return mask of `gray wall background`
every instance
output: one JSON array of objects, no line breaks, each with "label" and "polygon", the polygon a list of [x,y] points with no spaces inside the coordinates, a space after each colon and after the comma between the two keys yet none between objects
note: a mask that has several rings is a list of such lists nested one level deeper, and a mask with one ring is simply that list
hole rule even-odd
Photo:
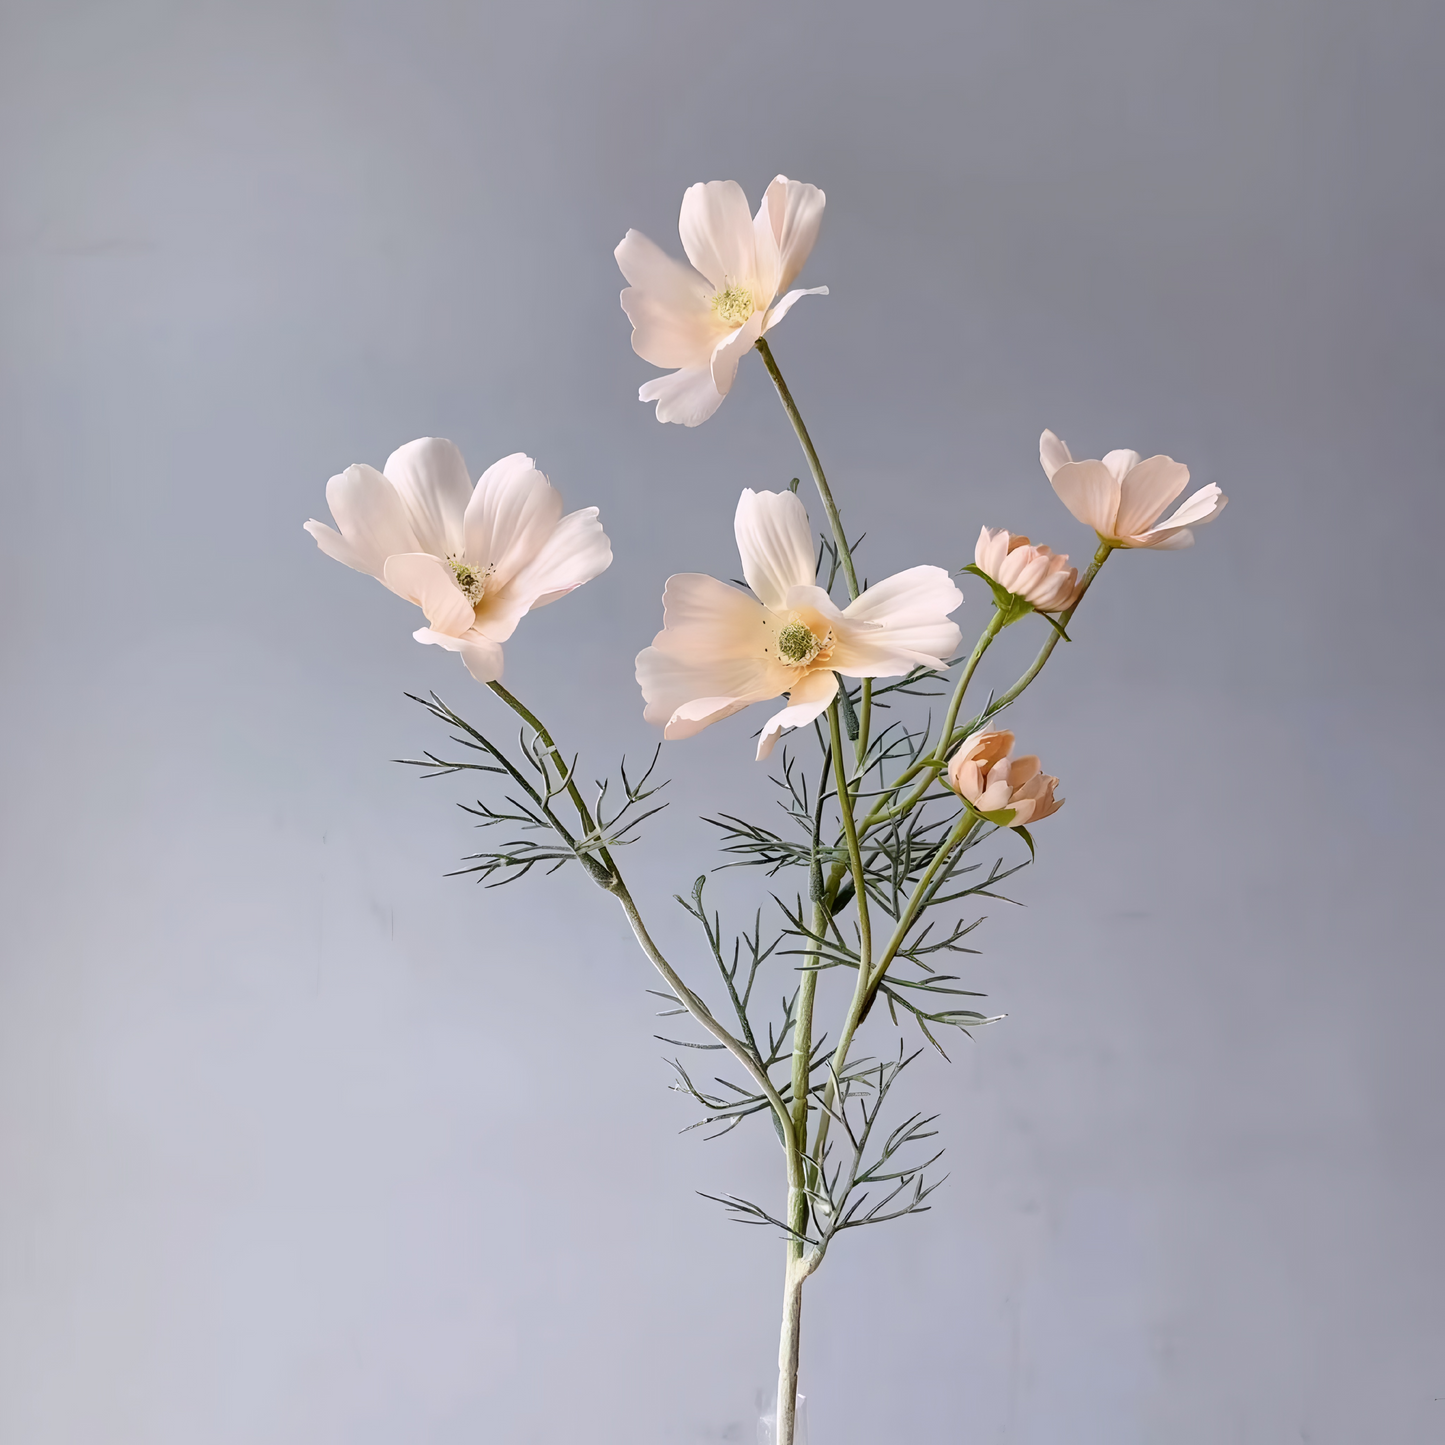
[{"label": "gray wall background", "polygon": [[[966,971],[1010,1017],[917,1076],[942,1107],[953,1172],[931,1216],[847,1239],[810,1289],[804,1367],[815,1445],[892,1441],[1206,1445],[1445,1440],[1439,865],[1442,13],[1430,3],[896,4],[892,5],[8,3],[0,59],[3,248],[4,936],[0,1026],[0,1438],[18,1445],[748,1441],[775,1352],[780,1246],[729,1224],[695,1189],[779,1192],[766,1130],[703,1145],[654,1042],[648,974],[607,899],[572,877],[486,894],[441,874],[474,843],[455,786],[388,765],[439,738],[402,691],[434,689],[481,721],[497,713],[451,655],[415,646],[405,605],[321,556],[301,530],[332,472],[425,433],[454,437],[476,471],[511,449],[532,450],[572,505],[600,504],[618,559],[600,582],[522,625],[507,678],[601,769],[651,746],[630,675],[670,570],[736,571],[729,520],[741,485],[781,487],[802,463],[756,357],[704,429],[661,428],[641,404],[611,248],[630,224],[676,252],[677,202],[690,181],[734,176],[753,198],[779,169],[826,187],[828,218],[805,281],[833,288],[789,317],[775,344],[876,576],[918,561],[961,564],[982,521],[1086,552],[1035,461],[1044,424],[1090,456],[1119,445],[1172,452],[1233,499],[1192,553],[1115,558],[1062,653],[1015,718],[1069,795],[1011,909],[994,909]],[[760,713],[666,750],[674,807],[629,861],[660,935],[693,972],[703,964],[670,896],[709,860],[698,812],[719,798],[772,808],[747,738]],[[1003,684],[1036,641],[1015,629],[985,679]],[[965,631],[986,620],[986,594],[970,583]]]}]

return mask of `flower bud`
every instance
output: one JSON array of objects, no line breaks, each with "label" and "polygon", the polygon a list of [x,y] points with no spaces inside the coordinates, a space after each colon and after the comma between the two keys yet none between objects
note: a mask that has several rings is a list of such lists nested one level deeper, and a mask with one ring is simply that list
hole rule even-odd
[{"label": "flower bud", "polygon": [[1053,798],[1058,778],[1043,774],[1037,756],[1012,757],[1014,734],[1008,731],[980,731],[968,736],[950,761],[947,777],[948,785],[973,807],[976,813],[1002,826],[1019,827],[1055,813],[1065,800]]},{"label": "flower bud", "polygon": [[1041,612],[1066,611],[1078,596],[1078,568],[1069,567],[1067,554],[1055,555],[1048,546],[1032,546],[1027,536],[1014,536],[1005,530],[983,527],[975,548],[975,566],[988,578]]}]

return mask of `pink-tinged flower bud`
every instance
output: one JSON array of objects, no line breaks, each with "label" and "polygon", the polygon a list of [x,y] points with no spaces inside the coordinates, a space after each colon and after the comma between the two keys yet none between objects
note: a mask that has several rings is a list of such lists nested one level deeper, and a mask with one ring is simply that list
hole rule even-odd
[{"label": "pink-tinged flower bud", "polygon": [[1066,611],[1076,599],[1078,590],[1078,568],[1068,567],[1068,554],[1056,555],[1046,546],[1032,546],[1027,536],[1014,536],[1005,530],[983,527],[975,548],[975,564],[988,578],[1041,612]]},{"label": "pink-tinged flower bud", "polygon": [[1065,800],[1053,797],[1058,778],[1043,774],[1037,756],[1012,757],[1014,734],[1008,731],[981,731],[968,736],[950,762],[947,777],[949,786],[970,804],[977,813],[1002,826],[1020,827],[1056,812]]}]

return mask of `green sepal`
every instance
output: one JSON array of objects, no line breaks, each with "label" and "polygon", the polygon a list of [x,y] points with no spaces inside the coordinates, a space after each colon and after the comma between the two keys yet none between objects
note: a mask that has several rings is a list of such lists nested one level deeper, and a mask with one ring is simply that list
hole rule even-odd
[{"label": "green sepal", "polygon": [[975,809],[981,817],[1001,827],[1012,827],[1012,821],[1016,815],[1016,810],[1007,807],[986,812]]},{"label": "green sepal", "polygon": [[800,484],[800,477],[794,477],[789,484],[789,490],[796,495],[798,492]]},{"label": "green sepal", "polygon": [[1071,642],[1072,640],[1067,633],[1062,622],[1055,617],[1047,613],[1038,614],[1055,630],[1064,641]]},{"label": "green sepal", "polygon": [[1031,835],[1025,826],[1019,825],[1013,829],[1024,840],[1030,851],[1031,859],[1036,857],[1035,850],[1035,846]]},{"label": "green sepal", "polygon": [[961,570],[973,574],[986,582],[994,596],[995,603],[1002,617],[1001,626],[1006,627],[1035,611],[1034,606],[1022,597],[1009,591],[991,577],[975,564],[970,563]]}]

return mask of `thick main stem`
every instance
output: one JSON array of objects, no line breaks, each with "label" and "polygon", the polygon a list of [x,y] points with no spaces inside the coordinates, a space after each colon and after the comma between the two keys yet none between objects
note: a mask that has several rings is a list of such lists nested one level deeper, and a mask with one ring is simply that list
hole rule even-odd
[{"label": "thick main stem", "polygon": [[806,1275],[801,1259],[795,1261],[790,1257],[785,1282],[779,1352],[779,1369],[775,1429],[775,1445],[794,1445],[803,1286]]}]

